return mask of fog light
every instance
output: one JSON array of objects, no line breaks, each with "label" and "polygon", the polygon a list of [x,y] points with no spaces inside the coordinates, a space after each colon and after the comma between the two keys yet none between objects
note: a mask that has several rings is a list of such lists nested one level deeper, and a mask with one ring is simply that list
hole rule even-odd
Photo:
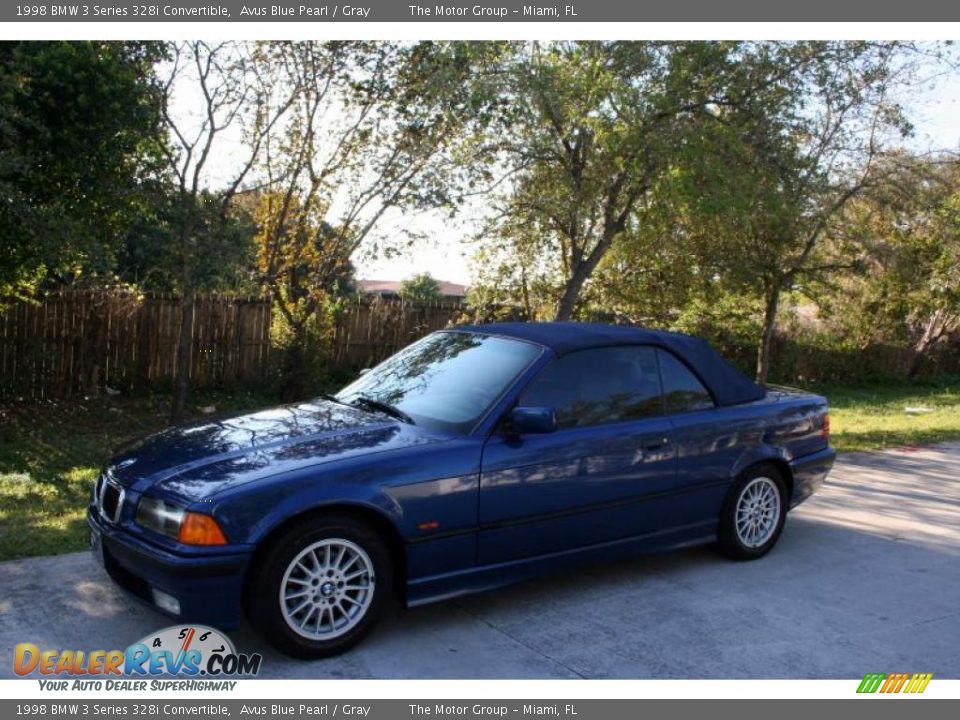
[{"label": "fog light", "polygon": [[177,615],[181,612],[179,600],[171,595],[168,594],[155,588],[152,588],[152,594],[154,602],[158,607],[167,612]]}]

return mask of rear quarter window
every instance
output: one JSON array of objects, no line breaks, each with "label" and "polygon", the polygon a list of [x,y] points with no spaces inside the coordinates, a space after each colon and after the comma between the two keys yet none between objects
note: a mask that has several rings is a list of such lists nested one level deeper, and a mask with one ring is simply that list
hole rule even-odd
[{"label": "rear quarter window", "polygon": [[711,395],[689,368],[671,353],[661,349],[657,350],[661,373],[664,399],[664,409],[667,414],[673,414],[713,408],[715,404]]}]

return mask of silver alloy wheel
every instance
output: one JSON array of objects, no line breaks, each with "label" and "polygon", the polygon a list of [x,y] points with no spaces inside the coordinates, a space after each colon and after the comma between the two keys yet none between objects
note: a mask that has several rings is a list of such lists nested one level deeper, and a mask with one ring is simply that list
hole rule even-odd
[{"label": "silver alloy wheel", "polygon": [[771,478],[761,476],[753,479],[745,486],[737,502],[735,520],[738,539],[745,547],[753,549],[763,546],[773,536],[779,522],[781,502],[779,488]]},{"label": "silver alloy wheel", "polygon": [[300,635],[312,640],[329,640],[341,636],[356,626],[367,613],[373,601],[375,584],[373,564],[369,556],[360,546],[349,540],[337,538],[330,538],[311,544],[299,553],[288,566],[281,582],[279,598],[282,615],[290,628]]}]

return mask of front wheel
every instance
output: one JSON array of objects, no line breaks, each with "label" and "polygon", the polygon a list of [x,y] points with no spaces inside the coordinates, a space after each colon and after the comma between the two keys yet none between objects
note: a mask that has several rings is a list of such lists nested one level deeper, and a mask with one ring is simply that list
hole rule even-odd
[{"label": "front wheel", "polygon": [[298,522],[274,542],[254,568],[247,591],[250,619],[269,642],[286,654],[303,658],[322,658],[342,653],[357,644],[372,628],[382,613],[392,586],[390,555],[378,534],[366,524],[348,516],[332,516]]},{"label": "front wheel", "polygon": [[750,469],[740,476],[731,488],[721,513],[718,531],[718,546],[721,552],[728,557],[739,560],[749,560],[761,557],[770,551],[776,543],[783,529],[787,509],[785,484],[780,472],[772,466],[762,465]]}]

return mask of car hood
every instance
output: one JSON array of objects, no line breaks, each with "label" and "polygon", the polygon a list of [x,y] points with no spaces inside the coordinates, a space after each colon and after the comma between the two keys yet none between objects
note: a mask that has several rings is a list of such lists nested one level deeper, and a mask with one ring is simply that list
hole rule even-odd
[{"label": "car hood", "polygon": [[161,485],[163,494],[191,502],[202,500],[230,487],[283,472],[355,456],[441,441],[449,436],[359,409],[324,400],[272,408],[251,414],[175,427],[145,438],[123,449],[108,465],[109,474],[121,485],[139,492]]}]

